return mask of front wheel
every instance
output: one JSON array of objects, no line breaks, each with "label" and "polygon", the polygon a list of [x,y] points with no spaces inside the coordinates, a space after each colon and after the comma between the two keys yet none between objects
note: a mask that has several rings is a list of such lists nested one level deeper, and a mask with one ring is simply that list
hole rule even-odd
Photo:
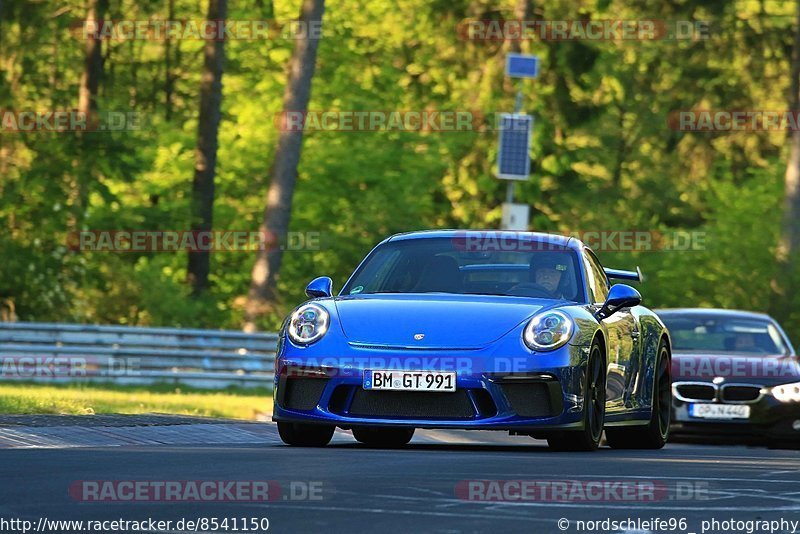
[{"label": "front wheel", "polygon": [[286,422],[277,422],[280,439],[287,445],[306,447],[321,447],[327,445],[331,440],[335,430],[335,426],[325,425],[306,424]]},{"label": "front wheel", "polygon": [[606,369],[604,356],[598,342],[595,340],[591,345],[589,359],[587,363],[584,393],[583,429],[576,431],[565,431],[550,435],[547,439],[549,447],[554,450],[565,451],[592,451],[598,448],[603,431],[605,413],[606,393]]},{"label": "front wheel", "polygon": [[606,429],[606,437],[610,447],[618,449],[661,449],[667,442],[671,420],[671,403],[672,399],[671,388],[670,357],[669,349],[663,339],[659,345],[656,364],[651,415],[648,425],[612,428]]},{"label": "front wheel", "polygon": [[356,440],[366,445],[381,448],[392,448],[401,447],[407,444],[413,436],[415,429],[411,428],[373,427],[355,427],[351,430]]}]

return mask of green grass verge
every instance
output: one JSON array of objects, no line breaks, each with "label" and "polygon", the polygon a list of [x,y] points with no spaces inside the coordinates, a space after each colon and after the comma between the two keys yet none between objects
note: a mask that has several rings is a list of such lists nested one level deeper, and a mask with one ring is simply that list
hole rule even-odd
[{"label": "green grass verge", "polygon": [[206,390],[163,384],[148,386],[119,386],[108,384],[85,384],[51,385],[32,383],[0,383],[0,414],[69,414],[73,415],[109,413],[134,414],[155,412],[185,415],[219,417],[254,420],[260,415],[272,413],[272,391],[265,389],[230,388],[223,390]]}]

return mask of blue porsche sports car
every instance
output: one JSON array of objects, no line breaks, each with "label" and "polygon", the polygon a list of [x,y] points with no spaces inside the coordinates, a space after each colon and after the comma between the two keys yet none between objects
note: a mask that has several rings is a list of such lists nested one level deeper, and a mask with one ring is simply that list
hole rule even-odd
[{"label": "blue porsche sports car", "polygon": [[311,299],[294,310],[283,324],[277,349],[274,417],[284,443],[301,446],[323,446],[331,440],[335,428],[350,429],[358,441],[376,447],[403,446],[418,428],[485,429],[546,439],[551,448],[562,450],[595,450],[605,429],[608,445],[619,448],[662,448],[668,436],[671,410],[671,354],[669,333],[656,314],[641,306],[641,294],[626,284],[609,285],[610,279],[641,280],[640,272],[604,269],[593,252],[575,238],[524,232],[439,230],[400,234],[387,238],[369,253],[335,297],[330,277],[315,278],[305,290]]}]

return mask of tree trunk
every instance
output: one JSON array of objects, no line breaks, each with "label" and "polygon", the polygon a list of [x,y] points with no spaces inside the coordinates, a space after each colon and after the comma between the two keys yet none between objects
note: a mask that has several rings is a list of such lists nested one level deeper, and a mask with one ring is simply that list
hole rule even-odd
[{"label": "tree trunk", "polygon": [[[783,208],[783,215],[776,257],[777,263],[776,275],[772,282],[773,294],[770,309],[771,314],[780,322],[788,322],[792,310],[792,306],[798,287],[798,254],[800,250],[800,132],[796,129],[790,133],[790,153],[785,175],[785,194]],[[791,111],[796,111],[800,106],[800,1],[797,1],[797,16],[792,57],[789,103]]]},{"label": "tree trunk", "polygon": [[[85,60],[84,69],[80,81],[78,111],[84,113],[86,117],[90,117],[98,111],[97,98],[100,78],[103,71],[102,48],[102,40],[88,36],[85,48]],[[108,10],[108,0],[88,0],[87,16],[86,25],[102,22]]]},{"label": "tree trunk", "polygon": [[[532,0],[517,0],[514,10],[514,17],[516,21],[530,21],[533,15],[533,7]],[[512,39],[509,43],[509,50],[513,53],[521,53],[522,49],[521,47],[522,39]]]},{"label": "tree trunk", "polygon": [[[258,253],[251,275],[251,284],[245,310],[245,331],[254,331],[257,318],[269,311],[273,310],[276,303],[276,282],[282,259],[282,251],[277,242],[283,240],[288,231],[293,195],[301,151],[303,134],[301,130],[281,130],[271,172],[271,181],[267,196],[263,221],[260,230],[267,236],[273,236],[276,242]],[[319,39],[309,31],[303,37],[298,39],[288,66],[288,76],[283,101],[283,112],[306,112],[309,101]],[[300,17],[306,28],[321,23],[324,10],[324,0],[303,0]]]},{"label": "tree trunk", "polygon": [[[204,54],[204,67],[201,81],[197,147],[195,153],[196,160],[192,190],[192,232],[210,231],[212,227],[215,183],[215,172],[218,143],[218,132],[221,115],[222,81],[224,58],[224,40],[208,40],[205,45]],[[191,283],[193,294],[200,294],[209,287],[210,252],[206,250],[188,252],[187,282]],[[207,21],[225,21],[227,16],[227,0],[209,0]]]},{"label": "tree trunk", "polygon": [[[86,39],[84,61],[84,66],[79,84],[78,95],[78,111],[85,119],[85,124],[90,128],[98,123],[98,104],[97,102],[101,78],[103,74],[102,39],[92,37],[93,31],[88,31]],[[79,148],[75,153],[76,158],[73,162],[73,176],[69,198],[72,214],[68,222],[69,227],[74,231],[79,230],[88,205],[90,182],[93,174],[85,171],[90,167],[87,163],[91,157],[91,138],[80,136]],[[88,0],[85,25],[91,30],[93,24],[102,24],[108,9],[108,0]],[[57,76],[54,72],[51,83],[55,84]],[[53,69],[57,64],[53,62]]]},{"label": "tree trunk", "polygon": [[[0,176],[6,176],[8,171],[8,162],[11,152],[7,138],[9,136],[0,136]],[[0,0],[0,50],[4,49],[5,44],[3,40],[4,31],[3,26],[4,17],[3,8],[3,0]],[[6,81],[4,77],[0,76],[0,98],[6,93],[3,87],[5,85]],[[0,106],[11,104],[0,100]],[[3,187],[0,183],[0,198],[3,194]],[[5,58],[1,58],[4,60],[0,64],[0,66],[5,66]]]},{"label": "tree trunk", "polygon": [[[172,117],[172,100],[174,89],[174,79],[172,71],[172,43],[168,35],[165,39],[165,80],[164,78],[165,120],[170,121]],[[174,20],[174,0],[168,0],[168,9],[167,20],[170,21]]]}]

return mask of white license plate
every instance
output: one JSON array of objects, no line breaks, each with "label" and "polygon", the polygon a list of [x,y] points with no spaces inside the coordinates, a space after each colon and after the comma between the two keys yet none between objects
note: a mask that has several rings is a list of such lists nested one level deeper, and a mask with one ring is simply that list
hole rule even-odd
[{"label": "white license plate", "polygon": [[689,413],[690,417],[709,419],[729,420],[732,419],[748,419],[750,416],[750,406],[746,405],[714,404],[689,404]]},{"label": "white license plate", "polygon": [[363,388],[367,390],[425,391],[442,392],[456,392],[456,372],[426,371],[369,370],[364,371]]}]

